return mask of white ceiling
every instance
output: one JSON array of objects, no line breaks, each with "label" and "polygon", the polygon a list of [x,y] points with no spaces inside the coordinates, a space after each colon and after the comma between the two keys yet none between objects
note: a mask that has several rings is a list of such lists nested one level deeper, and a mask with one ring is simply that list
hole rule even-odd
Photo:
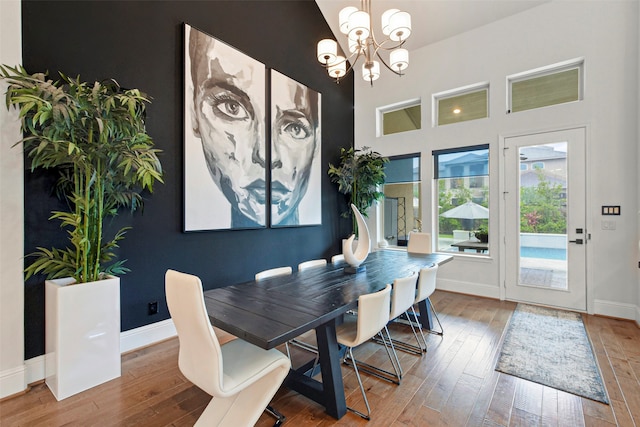
[{"label": "white ceiling", "polygon": [[[380,15],[388,9],[394,8],[409,12],[412,18],[412,34],[405,44],[405,48],[411,51],[436,42],[521,12],[551,0],[371,0],[372,23],[376,37],[383,38],[380,26]],[[360,0],[315,0],[342,48],[346,52],[348,48],[345,36],[339,32],[338,17],[339,11],[346,6],[360,7]]]}]

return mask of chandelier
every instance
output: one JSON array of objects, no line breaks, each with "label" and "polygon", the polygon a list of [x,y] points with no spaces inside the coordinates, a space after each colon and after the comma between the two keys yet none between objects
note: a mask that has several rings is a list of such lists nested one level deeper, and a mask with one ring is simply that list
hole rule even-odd
[{"label": "chandelier", "polygon": [[[379,43],[374,34],[371,23],[371,0],[361,0],[361,9],[351,6],[343,8],[339,13],[339,21],[340,31],[347,36],[350,56],[346,58],[338,54],[337,43],[332,39],[323,39],[317,43],[317,59],[326,69],[330,77],[335,78],[338,84],[342,77],[352,70],[356,62],[362,57],[365,61],[362,65],[363,78],[373,85],[373,81],[379,78],[380,72],[380,62],[387,68],[401,77],[403,70],[407,68],[409,63],[408,51],[402,47],[411,33],[411,17],[409,13],[395,9],[390,9],[384,12],[381,17],[382,29],[385,39]],[[381,50],[390,51],[388,64],[380,54]],[[351,63],[347,69],[347,62]]]}]

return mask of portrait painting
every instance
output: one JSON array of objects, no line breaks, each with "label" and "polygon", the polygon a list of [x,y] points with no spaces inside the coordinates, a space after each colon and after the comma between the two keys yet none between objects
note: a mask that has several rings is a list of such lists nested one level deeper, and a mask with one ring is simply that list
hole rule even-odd
[{"label": "portrait painting", "polygon": [[185,24],[184,154],[185,185],[184,192],[184,231],[259,228],[267,226],[267,175],[269,171],[266,164],[266,70],[264,65],[236,49],[195,28]]},{"label": "portrait painting", "polygon": [[319,93],[275,70],[271,70],[271,195],[271,227],[315,225],[321,224],[321,129],[320,123],[321,109],[321,97]]}]

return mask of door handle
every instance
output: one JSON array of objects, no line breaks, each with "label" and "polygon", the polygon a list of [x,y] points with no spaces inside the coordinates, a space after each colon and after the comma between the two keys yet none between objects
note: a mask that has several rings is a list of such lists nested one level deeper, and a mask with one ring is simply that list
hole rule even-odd
[{"label": "door handle", "polygon": [[584,243],[583,239],[577,239],[575,240],[570,240],[569,243],[575,243],[581,245]]}]

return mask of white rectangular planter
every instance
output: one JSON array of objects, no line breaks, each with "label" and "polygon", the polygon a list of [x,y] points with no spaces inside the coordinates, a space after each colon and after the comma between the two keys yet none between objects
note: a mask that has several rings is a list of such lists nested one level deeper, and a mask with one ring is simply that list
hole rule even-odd
[{"label": "white rectangular planter", "polygon": [[56,398],[60,400],[115,378],[121,376],[120,329],[120,278],[113,277],[100,281],[74,285],[74,279],[70,278],[45,281],[46,358],[45,358],[46,383]]}]

